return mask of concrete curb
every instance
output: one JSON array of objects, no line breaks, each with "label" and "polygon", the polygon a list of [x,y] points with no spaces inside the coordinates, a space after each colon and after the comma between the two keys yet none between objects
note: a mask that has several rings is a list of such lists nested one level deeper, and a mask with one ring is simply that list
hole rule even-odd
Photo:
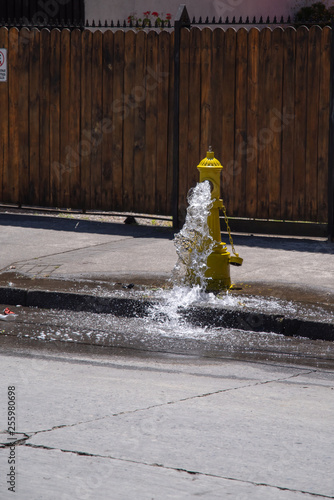
[{"label": "concrete curb", "polygon": [[[334,341],[334,323],[305,320],[301,318],[291,318],[280,315],[209,306],[193,306],[186,309],[180,308],[180,312],[190,324],[201,326],[234,328],[249,331],[275,333],[293,337],[304,337],[314,340]],[[21,305],[27,307],[35,307],[47,309],[58,309],[111,314],[122,317],[147,316],[149,308],[157,301],[141,298],[102,297],[85,294],[72,293],[66,292],[0,287],[0,303],[11,305]]]},{"label": "concrete curb", "polygon": [[35,307],[47,309],[59,309],[100,313],[111,313],[117,316],[132,317],[145,315],[152,302],[138,299],[114,297],[102,297],[85,294],[80,294],[56,291],[35,290],[0,287],[0,303],[11,305],[19,305],[27,307]]},{"label": "concrete curb", "polygon": [[206,307],[192,307],[188,310],[184,314],[191,323],[199,326],[222,327],[232,328],[250,331],[259,332],[275,333],[293,337],[305,337],[314,340],[334,341],[334,323],[329,323],[305,320],[301,318],[290,318],[283,315],[251,312],[242,310],[236,310]]}]

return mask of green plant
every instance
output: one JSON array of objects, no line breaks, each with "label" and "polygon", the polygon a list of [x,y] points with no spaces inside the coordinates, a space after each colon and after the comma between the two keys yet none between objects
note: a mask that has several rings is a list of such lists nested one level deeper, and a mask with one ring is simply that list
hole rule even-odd
[{"label": "green plant", "polygon": [[67,213],[60,213],[59,216],[61,218],[72,219],[75,217],[71,214]]},{"label": "green plant", "polygon": [[142,27],[149,26],[150,22],[152,27],[159,26],[157,27],[162,27],[162,23],[166,26],[172,17],[170,13],[165,14],[163,13],[159,14],[159,13],[155,11],[151,12],[152,11],[143,12],[143,17],[138,17],[136,12],[129,15],[127,19],[128,25],[133,24],[131,25],[136,25],[138,21],[140,29]]},{"label": "green plant", "polygon": [[330,24],[331,19],[334,15],[334,7],[332,6],[328,8],[326,6],[324,3],[319,1],[312,4],[313,5],[301,7],[295,14],[294,19],[294,23],[298,26],[304,24],[317,24],[323,26]]}]

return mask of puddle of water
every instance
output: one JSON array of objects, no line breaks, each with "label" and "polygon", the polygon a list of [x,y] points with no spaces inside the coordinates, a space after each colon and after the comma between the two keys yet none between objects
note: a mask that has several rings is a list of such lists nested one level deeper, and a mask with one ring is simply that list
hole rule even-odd
[{"label": "puddle of water", "polygon": [[[334,363],[334,342],[314,341],[304,338],[285,337],[279,334],[247,331],[229,328],[195,327],[186,323],[183,317],[179,318],[175,312],[169,317],[165,309],[160,310],[154,307],[150,316],[141,318],[131,318],[117,317],[111,314],[33,309],[29,308],[22,308],[19,321],[12,323],[3,322],[2,334],[8,334],[31,340],[49,341],[54,342],[59,341],[84,347],[84,344],[123,349],[128,353],[147,352],[216,357],[228,357],[253,360],[295,362],[319,366],[323,363]],[[191,304],[191,297],[186,293],[186,297],[182,296],[183,303]],[[62,350],[60,342],[55,348]],[[195,295],[198,300],[195,292],[191,291],[190,296]]]}]

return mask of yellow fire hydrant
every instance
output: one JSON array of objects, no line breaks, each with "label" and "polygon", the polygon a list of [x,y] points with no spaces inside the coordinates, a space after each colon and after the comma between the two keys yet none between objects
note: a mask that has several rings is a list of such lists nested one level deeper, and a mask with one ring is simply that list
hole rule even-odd
[{"label": "yellow fire hydrant", "polygon": [[[230,288],[231,284],[230,273],[230,264],[238,266],[241,266],[243,260],[235,251],[224,204],[222,199],[220,199],[220,175],[223,168],[220,162],[214,157],[214,153],[210,147],[206,157],[199,163],[198,168],[200,175],[200,182],[209,181],[211,188],[211,197],[214,201],[208,217],[208,223],[210,234],[215,243],[213,250],[207,260],[207,269],[205,275],[208,280],[207,290],[211,291],[217,291]],[[219,209],[223,210],[233,254],[233,257],[227,250],[226,244],[221,241],[221,234],[219,214]]]}]

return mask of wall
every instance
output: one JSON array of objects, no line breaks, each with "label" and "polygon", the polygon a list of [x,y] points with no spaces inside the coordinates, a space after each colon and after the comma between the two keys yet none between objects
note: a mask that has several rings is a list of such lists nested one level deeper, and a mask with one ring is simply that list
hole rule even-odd
[{"label": "wall", "polygon": [[[248,15],[251,20],[255,16],[272,17],[276,15],[278,17],[291,15],[299,7],[308,4],[313,3],[314,0],[274,0],[270,1],[266,0],[185,0],[169,0],[168,2],[160,0],[112,0],[86,0],[86,19],[91,20],[114,20],[114,21],[126,19],[129,15],[136,12],[140,18],[144,11],[156,11],[160,13],[171,13],[174,17],[180,4],[185,2],[191,19],[194,15],[197,19],[199,16],[212,18],[214,15],[218,20],[220,16],[239,19],[240,15],[245,19]],[[326,0],[325,3],[331,3]]]}]

